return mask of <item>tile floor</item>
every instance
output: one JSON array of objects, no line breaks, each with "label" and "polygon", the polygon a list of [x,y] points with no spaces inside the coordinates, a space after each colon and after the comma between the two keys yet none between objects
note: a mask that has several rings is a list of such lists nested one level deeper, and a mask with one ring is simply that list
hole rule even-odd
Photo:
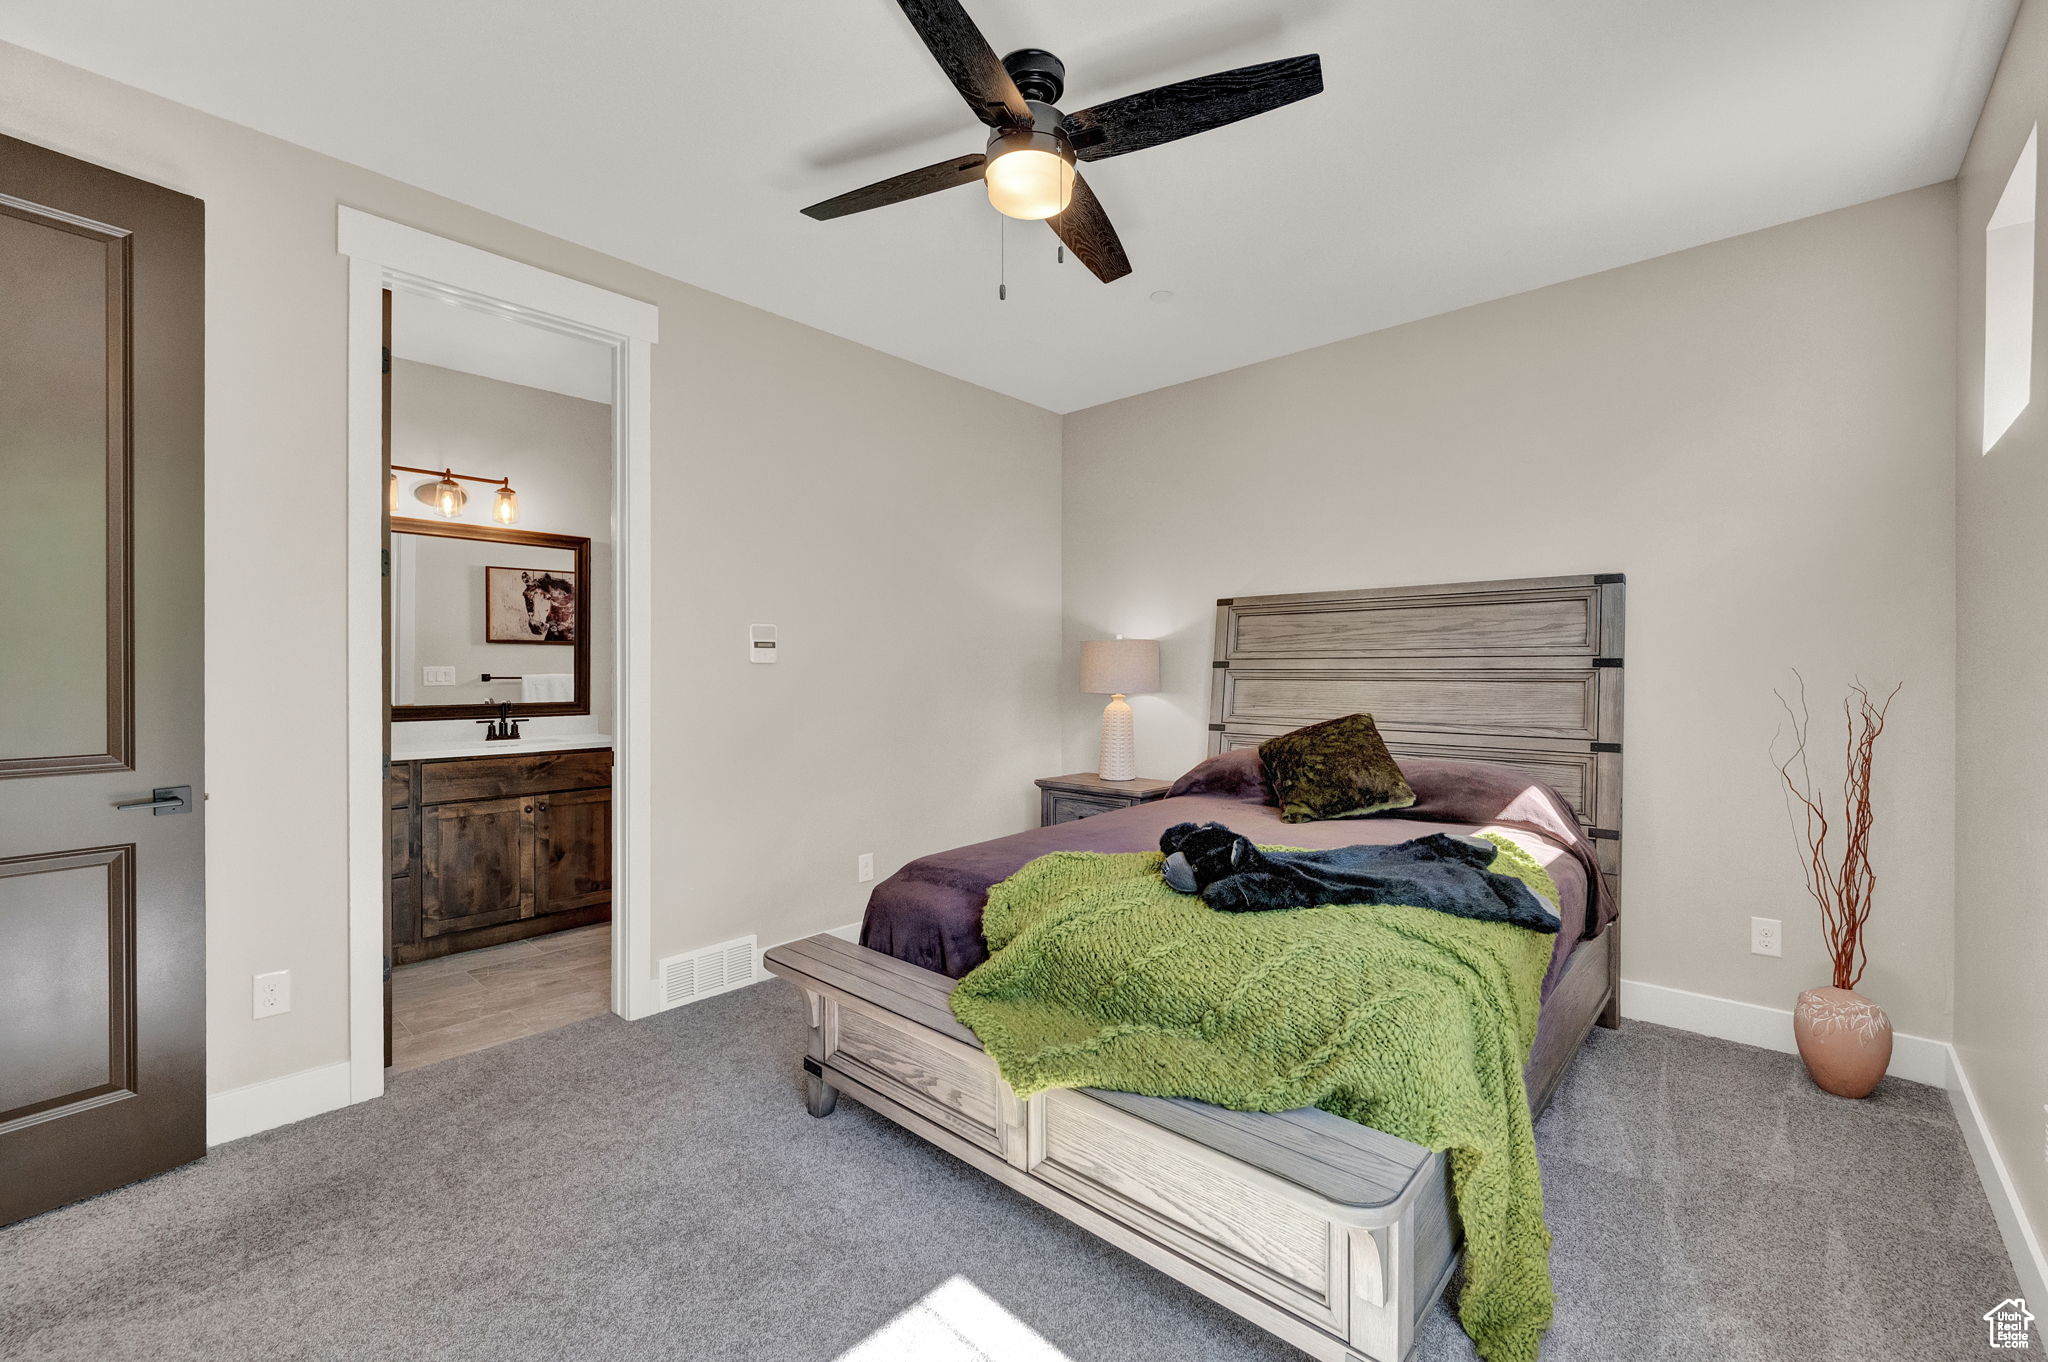
[{"label": "tile floor", "polygon": [[393,1071],[411,1070],[603,1014],[610,1010],[611,935],[608,922],[398,967],[393,970]]}]

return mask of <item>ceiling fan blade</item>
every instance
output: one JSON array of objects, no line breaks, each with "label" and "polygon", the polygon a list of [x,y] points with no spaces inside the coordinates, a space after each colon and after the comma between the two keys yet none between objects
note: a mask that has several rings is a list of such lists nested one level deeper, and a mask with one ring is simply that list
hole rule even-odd
[{"label": "ceiling fan blade", "polygon": [[802,209],[806,216],[823,221],[886,206],[961,185],[981,181],[986,157],[977,153],[928,166],[856,189]]},{"label": "ceiling fan blade", "polygon": [[1067,115],[1062,123],[1080,160],[1093,161],[1140,150],[1224,126],[1320,93],[1323,85],[1319,56],[1312,54],[1235,69],[1134,94]]},{"label": "ceiling fan blade", "polygon": [[1066,247],[1105,284],[1131,274],[1132,267],[1116,232],[1100,203],[1077,171],[1074,178],[1073,194],[1066,211],[1046,220]]},{"label": "ceiling fan blade", "polygon": [[953,84],[982,122],[992,127],[1029,125],[1033,117],[1023,95],[977,26],[957,0],[898,0],[902,10]]}]

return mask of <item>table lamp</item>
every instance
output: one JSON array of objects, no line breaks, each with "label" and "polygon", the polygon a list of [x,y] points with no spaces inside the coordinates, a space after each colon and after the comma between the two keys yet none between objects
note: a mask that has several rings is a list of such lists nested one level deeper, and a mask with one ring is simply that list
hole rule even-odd
[{"label": "table lamp", "polygon": [[1104,780],[1129,780],[1135,778],[1133,713],[1126,701],[1126,695],[1156,691],[1159,685],[1159,657],[1157,641],[1117,638],[1113,640],[1091,640],[1081,643],[1081,690],[1091,694],[1106,694],[1112,697],[1103,712],[1098,773]]}]

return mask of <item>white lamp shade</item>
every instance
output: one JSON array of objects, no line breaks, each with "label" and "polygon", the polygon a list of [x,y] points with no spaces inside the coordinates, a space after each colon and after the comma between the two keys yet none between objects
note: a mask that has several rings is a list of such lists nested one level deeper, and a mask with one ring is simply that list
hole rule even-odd
[{"label": "white lamp shade", "polygon": [[1155,640],[1137,639],[1085,640],[1081,645],[1081,690],[1093,694],[1141,694],[1158,690],[1160,677],[1158,644]]}]

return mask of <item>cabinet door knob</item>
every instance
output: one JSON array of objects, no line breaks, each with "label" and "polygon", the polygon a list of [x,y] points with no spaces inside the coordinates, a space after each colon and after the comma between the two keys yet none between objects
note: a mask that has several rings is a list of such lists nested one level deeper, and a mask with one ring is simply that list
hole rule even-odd
[{"label": "cabinet door knob", "polygon": [[542,801],[538,804],[538,808],[542,811],[546,811],[549,807],[547,801]]},{"label": "cabinet door knob", "polygon": [[523,812],[530,813],[534,812],[534,805],[526,805]]}]

